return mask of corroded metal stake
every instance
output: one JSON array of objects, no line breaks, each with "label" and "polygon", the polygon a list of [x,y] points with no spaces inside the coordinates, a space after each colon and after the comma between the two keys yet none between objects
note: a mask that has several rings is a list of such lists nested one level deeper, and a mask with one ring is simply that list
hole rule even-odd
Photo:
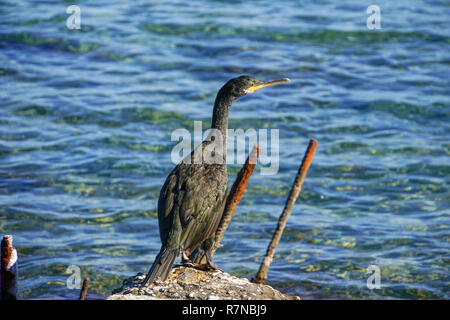
[{"label": "corroded metal stake", "polygon": [[273,259],[274,254],[280,240],[293,206],[301,190],[302,185],[305,178],[318,144],[316,140],[312,139],[311,138],[301,165],[295,179],[284,209],[279,219],[277,227],[273,235],[273,237],[268,247],[266,254],[258,272],[251,282],[256,283],[264,283],[266,282],[268,270]]},{"label": "corroded metal stake", "polygon": [[248,181],[256,165],[260,152],[261,148],[259,145],[255,145],[252,151],[246,161],[244,165],[238,174],[227,198],[222,217],[219,225],[216,231],[215,236],[215,241],[214,246],[212,250],[212,255],[215,253],[216,249],[222,246],[220,243],[227,228],[231,220],[235,210],[242,197]]},{"label": "corroded metal stake", "polygon": [[1,300],[17,300],[17,290],[18,270],[17,263],[18,257],[16,248],[12,246],[12,242],[13,238],[12,235],[7,235],[2,238],[1,244],[1,266],[0,270],[1,274],[0,278],[1,280]]},{"label": "corroded metal stake", "polygon": [[90,278],[89,277],[85,277],[83,282],[80,294],[79,300],[84,300],[87,292],[88,287],[90,282]]}]

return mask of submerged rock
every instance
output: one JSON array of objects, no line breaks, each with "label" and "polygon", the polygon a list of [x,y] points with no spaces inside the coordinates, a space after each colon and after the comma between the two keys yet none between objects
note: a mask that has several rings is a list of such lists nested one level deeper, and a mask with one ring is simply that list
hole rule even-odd
[{"label": "submerged rock", "polygon": [[238,278],[229,274],[219,270],[213,271],[205,271],[183,266],[177,266],[171,269],[168,279],[164,282],[156,282],[149,286],[144,288],[140,288],[140,283],[145,279],[145,274],[139,273],[135,276],[124,280],[122,287],[113,291],[113,295],[109,296],[107,300],[147,300],[166,299],[171,300],[175,299],[188,300],[299,300],[300,298],[296,296],[288,296],[267,285],[257,284],[252,283],[247,279]]}]

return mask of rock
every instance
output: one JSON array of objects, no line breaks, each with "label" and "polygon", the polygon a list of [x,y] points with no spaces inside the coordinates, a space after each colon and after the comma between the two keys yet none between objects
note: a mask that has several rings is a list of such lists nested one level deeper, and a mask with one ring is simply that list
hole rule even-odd
[{"label": "rock", "polygon": [[145,279],[145,274],[140,273],[135,276],[124,280],[121,288],[114,290],[112,295],[107,298],[109,300],[155,300],[164,299],[171,300],[175,299],[192,300],[296,300],[301,299],[296,296],[288,296],[267,285],[257,284],[252,283],[247,279],[238,278],[222,271],[203,271],[191,267],[177,266],[172,269],[166,282],[157,282],[144,288],[139,287],[140,283]]}]

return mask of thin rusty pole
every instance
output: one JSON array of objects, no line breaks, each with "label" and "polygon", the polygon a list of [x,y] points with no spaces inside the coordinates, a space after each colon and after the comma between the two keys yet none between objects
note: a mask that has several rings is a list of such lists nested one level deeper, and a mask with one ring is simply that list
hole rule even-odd
[{"label": "thin rusty pole", "polygon": [[231,220],[237,206],[241,199],[246,187],[248,181],[255,167],[260,153],[261,147],[256,144],[253,149],[237,176],[228,196],[226,202],[221,220],[215,234],[215,241],[214,245],[212,249],[212,255],[214,255],[216,249],[222,246],[220,243],[227,228]]},{"label": "thin rusty pole", "polygon": [[301,165],[295,179],[284,209],[279,219],[278,224],[267,250],[266,254],[256,275],[251,281],[254,283],[266,283],[268,270],[273,259],[274,254],[280,240],[293,206],[301,190],[302,185],[305,178],[318,144],[317,140],[311,139],[306,151]]},{"label": "thin rusty pole", "polygon": [[18,257],[16,248],[12,246],[13,239],[12,235],[5,235],[1,242],[1,265],[0,269],[1,277],[0,275],[1,289],[1,300],[17,300],[17,293],[18,289],[17,285],[18,275],[18,270],[17,263]]},{"label": "thin rusty pole", "polygon": [[80,300],[84,300],[87,292],[88,287],[90,282],[90,278],[89,277],[85,277],[83,283],[80,293],[79,301]]}]

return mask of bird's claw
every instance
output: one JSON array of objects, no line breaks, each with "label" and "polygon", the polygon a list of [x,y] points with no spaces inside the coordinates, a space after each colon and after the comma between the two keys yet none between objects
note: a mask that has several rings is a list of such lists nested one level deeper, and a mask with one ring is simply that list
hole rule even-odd
[{"label": "bird's claw", "polygon": [[189,259],[182,259],[182,264],[189,264],[194,265],[194,263]]},{"label": "bird's claw", "polygon": [[183,261],[180,263],[173,266],[176,267],[188,267],[197,268],[198,266],[198,265],[194,263],[189,260],[187,261]]},{"label": "bird's claw", "polygon": [[223,272],[223,270],[219,268],[212,262],[206,262],[208,263],[201,264],[197,266],[197,269],[204,271],[218,271],[216,270]]}]

